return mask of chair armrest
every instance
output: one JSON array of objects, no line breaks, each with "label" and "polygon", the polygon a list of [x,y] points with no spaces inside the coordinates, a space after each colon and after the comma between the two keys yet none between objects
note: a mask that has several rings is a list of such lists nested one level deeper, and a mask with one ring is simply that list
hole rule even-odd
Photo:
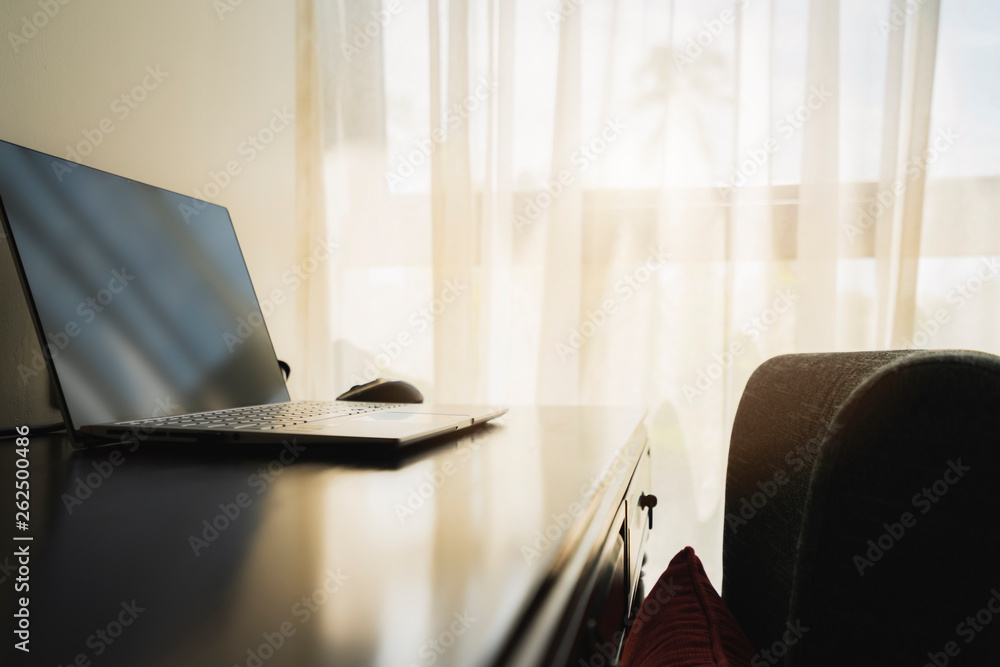
[{"label": "chair armrest", "polygon": [[748,380],[735,417],[728,460],[725,511],[722,597],[756,647],[770,646],[784,632],[790,604],[796,556],[812,471],[818,454],[831,430],[836,430],[835,416],[854,390],[888,366],[915,354],[911,351],[780,355],[763,363]]},{"label": "chair armrest", "polygon": [[929,351],[907,354],[879,369],[855,389],[835,416],[835,426],[823,443],[812,474],[799,537],[788,617],[810,628],[805,640],[790,648],[786,665],[867,664],[925,664],[929,655],[942,655],[950,664],[990,664],[1000,652],[1000,613],[994,626],[973,632],[976,616],[997,595],[996,611],[1000,611],[1000,496],[997,492],[1000,461],[1000,357],[963,351]]}]

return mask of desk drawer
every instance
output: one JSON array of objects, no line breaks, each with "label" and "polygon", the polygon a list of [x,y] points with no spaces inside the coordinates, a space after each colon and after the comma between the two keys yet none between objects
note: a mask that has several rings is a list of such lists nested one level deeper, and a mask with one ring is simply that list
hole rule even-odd
[{"label": "desk drawer", "polygon": [[578,631],[576,659],[568,664],[576,666],[579,660],[586,664],[594,664],[595,660],[603,664],[615,664],[623,644],[624,635],[623,626],[628,608],[628,580],[626,556],[627,552],[626,539],[627,528],[625,503],[622,502],[595,565],[596,572],[582,623]]},{"label": "desk drawer", "polygon": [[629,583],[628,594],[628,608],[631,616],[636,612],[644,597],[641,579],[642,573],[642,564],[646,541],[651,525],[651,514],[653,510],[648,505],[656,503],[651,494],[651,454],[648,444],[639,459],[626,494],[626,519],[628,528],[626,536],[626,545],[628,556],[626,569]]},{"label": "desk drawer", "polygon": [[594,567],[595,573],[582,622],[578,629],[574,658],[566,665],[616,664],[630,623],[644,598],[644,589],[641,581],[643,555],[650,522],[649,502],[651,486],[651,455],[647,444],[640,456]]}]

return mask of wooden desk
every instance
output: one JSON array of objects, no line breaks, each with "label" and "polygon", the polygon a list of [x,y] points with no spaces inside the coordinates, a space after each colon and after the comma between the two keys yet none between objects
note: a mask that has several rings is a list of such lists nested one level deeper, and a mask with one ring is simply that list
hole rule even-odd
[{"label": "wooden desk", "polygon": [[[0,561],[0,585],[7,664],[168,666],[207,665],[258,667],[317,665],[576,665],[607,649],[635,593],[648,520],[640,494],[650,493],[649,452],[640,414],[600,408],[514,408],[503,418],[460,437],[452,437],[392,470],[342,464],[294,447],[240,453],[156,444],[74,452],[63,437],[31,436],[30,659],[10,647],[17,561]],[[14,477],[14,440],[0,440],[0,487],[11,489]],[[11,491],[3,501],[4,543],[0,559],[13,553],[14,511]]]}]

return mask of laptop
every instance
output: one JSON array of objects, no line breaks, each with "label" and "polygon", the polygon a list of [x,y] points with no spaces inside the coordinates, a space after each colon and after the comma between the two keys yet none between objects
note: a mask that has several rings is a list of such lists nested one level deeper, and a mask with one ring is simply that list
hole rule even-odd
[{"label": "laptop", "polygon": [[5,142],[0,140],[0,215],[69,433],[77,445],[140,440],[209,443],[279,444],[293,439],[303,444],[381,446],[395,449],[486,421],[505,413],[504,408],[450,405],[363,403],[348,401],[291,401],[265,322],[265,315],[281,317],[280,306],[294,301],[293,283],[272,291],[262,312],[228,212],[224,207]]}]

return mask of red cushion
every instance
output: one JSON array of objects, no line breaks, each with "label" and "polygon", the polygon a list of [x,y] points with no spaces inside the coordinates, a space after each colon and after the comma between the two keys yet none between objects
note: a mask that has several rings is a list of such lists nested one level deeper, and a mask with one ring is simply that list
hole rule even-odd
[{"label": "red cushion", "polygon": [[755,650],[710,582],[699,559],[690,546],[676,555],[645,599],[632,625],[622,656],[621,667],[660,667],[664,666],[695,667],[709,666],[732,667],[750,666]]}]

